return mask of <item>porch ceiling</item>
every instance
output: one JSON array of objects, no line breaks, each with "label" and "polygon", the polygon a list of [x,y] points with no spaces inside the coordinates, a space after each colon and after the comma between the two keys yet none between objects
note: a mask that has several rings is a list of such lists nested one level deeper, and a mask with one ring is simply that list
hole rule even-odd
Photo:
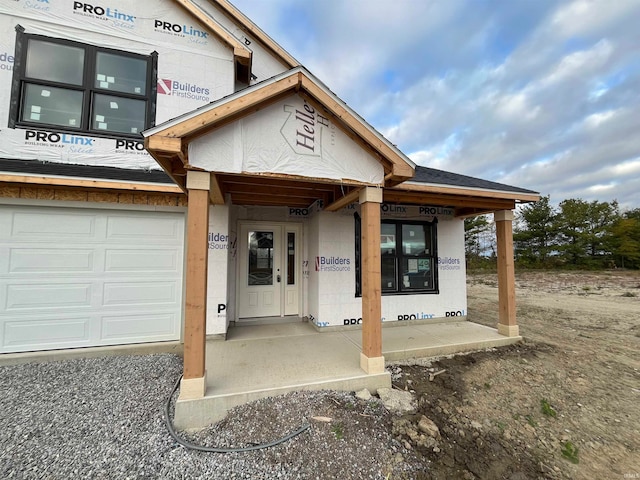
[{"label": "porch ceiling", "polygon": [[[326,209],[332,211],[337,210],[353,202],[357,202],[361,185],[338,184],[320,180],[312,181],[302,178],[286,178],[266,175],[250,176],[218,173],[213,175],[212,203],[224,203],[228,195],[234,205],[279,206],[306,208],[310,206],[317,200],[321,200]],[[500,199],[484,197],[479,194],[473,195],[468,190],[466,194],[446,194],[435,192],[415,192],[392,189],[384,189],[383,202],[408,205],[426,205],[453,208],[458,216],[469,216],[501,210],[514,209],[516,200],[506,198]]]},{"label": "porch ceiling", "polygon": [[219,190],[215,193],[219,201],[213,203],[222,203],[227,195],[231,197],[231,202],[235,205],[282,206],[305,208],[310,206],[317,200],[321,200],[325,206],[332,204],[346,194],[359,190],[359,186],[332,183],[299,178],[286,178],[265,175],[255,176],[224,174],[214,174],[215,189]]}]

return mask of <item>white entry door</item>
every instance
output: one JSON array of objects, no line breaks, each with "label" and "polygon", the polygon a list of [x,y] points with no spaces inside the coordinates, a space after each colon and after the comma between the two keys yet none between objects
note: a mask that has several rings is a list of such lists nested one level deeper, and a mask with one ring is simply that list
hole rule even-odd
[{"label": "white entry door", "polygon": [[299,315],[300,265],[299,256],[300,226],[296,224],[275,224],[249,223],[240,225],[238,296],[238,319],[292,315]]}]

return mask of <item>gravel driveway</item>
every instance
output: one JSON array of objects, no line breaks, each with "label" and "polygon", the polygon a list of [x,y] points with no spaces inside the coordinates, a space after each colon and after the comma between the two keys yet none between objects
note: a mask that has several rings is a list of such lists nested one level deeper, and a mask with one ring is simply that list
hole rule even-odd
[{"label": "gravel driveway", "polygon": [[173,354],[141,356],[122,356],[17,365],[0,367],[0,479],[111,479],[140,478],[187,479],[195,478],[222,479],[286,479],[331,478],[358,479],[415,478],[418,461],[391,436],[391,417],[378,400],[361,401],[350,394],[338,392],[298,392],[274,399],[266,399],[234,409],[226,419],[209,428],[188,436],[191,441],[218,447],[239,447],[271,441],[284,436],[307,422],[311,423],[310,429],[289,441],[275,447],[247,453],[218,454],[190,451],[175,442],[167,432],[163,418],[163,405],[181,371],[181,359]]}]

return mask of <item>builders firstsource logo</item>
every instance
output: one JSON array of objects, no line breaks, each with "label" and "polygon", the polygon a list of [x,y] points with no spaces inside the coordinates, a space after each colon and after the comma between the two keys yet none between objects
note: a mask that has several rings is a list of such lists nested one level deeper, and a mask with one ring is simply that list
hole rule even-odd
[{"label": "builders firstsource logo", "polygon": [[315,262],[315,270],[318,272],[351,271],[350,265],[351,259],[343,257],[325,256],[317,256]]},{"label": "builders firstsource logo", "polygon": [[194,100],[208,102],[210,101],[210,89],[195,84],[168,79],[158,79],[157,93],[159,94],[184,98]]}]

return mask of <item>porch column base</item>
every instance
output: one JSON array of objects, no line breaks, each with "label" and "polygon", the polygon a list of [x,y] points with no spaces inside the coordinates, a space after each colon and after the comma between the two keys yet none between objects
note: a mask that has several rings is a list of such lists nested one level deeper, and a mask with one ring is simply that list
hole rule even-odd
[{"label": "porch column base", "polygon": [[188,379],[182,378],[180,385],[180,389],[179,400],[190,400],[195,399],[204,398],[206,390],[206,370],[204,376],[195,378]]},{"label": "porch column base", "polygon": [[385,361],[384,356],[376,357],[367,357],[364,353],[360,352],[360,365],[363,370],[368,374],[379,374],[385,372]]},{"label": "porch column base", "polygon": [[517,325],[507,325],[500,323],[498,323],[497,327],[499,335],[500,334],[508,337],[512,337],[519,336],[519,326]]}]

